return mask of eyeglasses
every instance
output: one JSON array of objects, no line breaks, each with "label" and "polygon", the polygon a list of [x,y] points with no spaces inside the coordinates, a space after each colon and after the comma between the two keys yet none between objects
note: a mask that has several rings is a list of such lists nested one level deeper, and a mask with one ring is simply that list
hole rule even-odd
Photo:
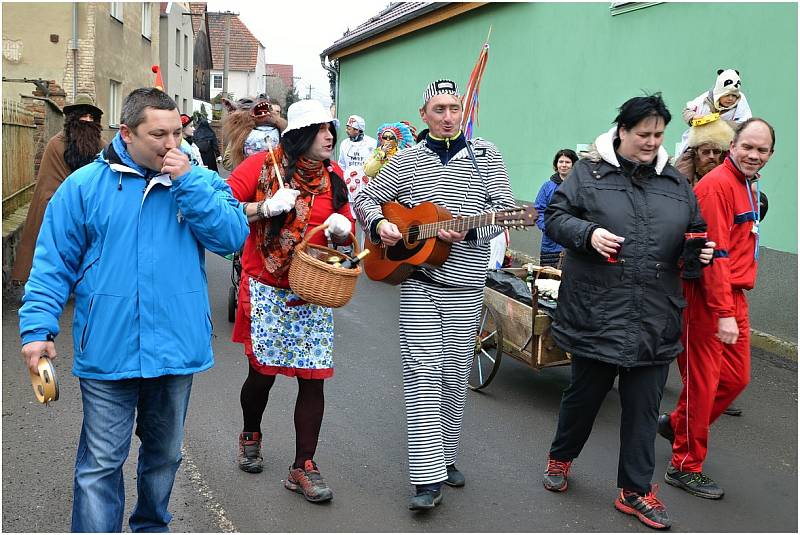
[{"label": "eyeglasses", "polygon": [[394,140],[395,138],[395,136],[387,133],[388,134],[383,134],[381,137],[381,139],[386,140]]},{"label": "eyeglasses", "polygon": [[707,156],[712,155],[717,156],[721,155],[723,151],[717,148],[704,148],[706,149],[701,149],[697,152],[702,156]]}]

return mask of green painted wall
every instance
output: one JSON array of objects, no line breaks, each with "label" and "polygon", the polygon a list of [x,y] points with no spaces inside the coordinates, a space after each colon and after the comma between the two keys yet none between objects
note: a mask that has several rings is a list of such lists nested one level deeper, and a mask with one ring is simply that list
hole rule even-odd
[{"label": "green painted wall", "polygon": [[552,173],[552,157],[558,149],[592,142],[596,136],[610,127],[618,106],[632,96],[661,90],[674,118],[667,130],[665,147],[671,154],[686,126],[679,117],[686,102],[712,86],[719,68],[738,68],[745,92],[755,115],[769,120],[776,129],[776,153],[762,174],[770,202],[769,214],[763,225],[763,246],[797,254],[797,5],[793,3],[664,3],[611,17],[607,2],[595,3],[493,3],[455,18],[342,59],[338,111],[340,119],[354,112],[365,117],[370,136],[383,121],[411,120],[419,129],[425,128],[418,115],[423,88],[434,79],[448,76],[464,86],[491,24],[492,30],[490,56],[480,93],[480,123],[476,134],[494,142],[503,153],[516,197],[532,201],[542,182]]}]

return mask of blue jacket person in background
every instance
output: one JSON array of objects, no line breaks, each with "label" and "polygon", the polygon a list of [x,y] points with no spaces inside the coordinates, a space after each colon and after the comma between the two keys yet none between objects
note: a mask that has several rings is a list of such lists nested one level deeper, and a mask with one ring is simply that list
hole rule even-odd
[{"label": "blue jacket person in background", "polygon": [[561,149],[555,155],[553,161],[553,168],[555,172],[541,187],[535,200],[535,205],[538,215],[536,223],[542,234],[540,252],[540,265],[545,266],[559,267],[559,261],[563,247],[547,235],[545,231],[544,213],[555,191],[572,170],[573,165],[578,159],[577,153],[570,149]]},{"label": "blue jacket person in background", "polygon": [[72,532],[121,532],[124,511],[123,464],[128,454],[134,422],[141,442],[137,470],[138,500],[129,520],[131,531],[167,531],[171,515],[166,509],[181,457],[180,451],[193,374],[213,367],[210,314],[204,258],[205,248],[221,255],[240,249],[250,231],[245,216],[226,183],[214,172],[190,165],[187,156],[179,150],[182,128],[176,103],[159,89],[137,88],[123,101],[119,133],[94,161],[70,175],[49,202],[35,250],[33,265],[19,314],[23,359],[35,374],[40,356],[57,357],[54,341],[59,332],[58,320],[70,295],[74,293],[74,374],[79,378],[83,409],[83,421],[75,466]]}]

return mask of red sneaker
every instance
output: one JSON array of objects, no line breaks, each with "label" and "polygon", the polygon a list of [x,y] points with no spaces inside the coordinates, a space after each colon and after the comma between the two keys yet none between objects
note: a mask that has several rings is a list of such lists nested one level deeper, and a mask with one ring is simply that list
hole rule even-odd
[{"label": "red sneaker", "polygon": [[562,492],[566,490],[568,486],[568,477],[572,461],[560,461],[549,457],[547,467],[543,479],[543,484],[545,489],[556,492]]},{"label": "red sneaker", "polygon": [[653,483],[651,491],[643,496],[632,491],[621,490],[619,497],[614,502],[615,508],[620,511],[627,514],[636,516],[640,521],[649,527],[656,529],[666,529],[671,527],[671,521],[668,516],[664,504],[657,499],[656,494],[658,490],[658,485]]},{"label": "red sneaker", "polygon": [[290,468],[289,474],[284,483],[285,488],[304,495],[308,501],[317,503],[331,500],[333,496],[332,491],[326,484],[313,460],[305,460],[303,468]]}]

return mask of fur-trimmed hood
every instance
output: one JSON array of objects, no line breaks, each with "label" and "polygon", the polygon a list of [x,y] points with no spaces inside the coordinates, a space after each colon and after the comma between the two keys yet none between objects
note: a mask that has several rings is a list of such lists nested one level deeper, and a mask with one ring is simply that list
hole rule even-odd
[{"label": "fur-trimmed hood", "polygon": [[[585,157],[591,161],[597,162],[603,160],[616,167],[621,167],[616,155],[614,148],[614,142],[618,137],[618,127],[614,126],[609,131],[598,136]],[[655,169],[658,174],[661,174],[669,161],[669,155],[664,147],[660,146],[657,152],[657,156],[655,164]]]}]

